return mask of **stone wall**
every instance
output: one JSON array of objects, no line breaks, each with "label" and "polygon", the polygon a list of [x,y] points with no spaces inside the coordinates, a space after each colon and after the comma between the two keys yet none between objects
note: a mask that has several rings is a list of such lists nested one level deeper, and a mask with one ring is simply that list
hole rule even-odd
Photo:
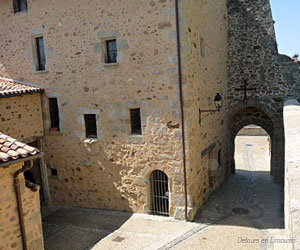
[{"label": "stone wall", "polygon": [[[50,175],[49,182],[54,203],[58,204],[140,212],[148,212],[150,208],[149,176],[153,170],[159,169],[165,171],[170,178],[171,208],[170,214],[174,215],[176,195],[183,195],[182,172],[182,155],[177,63],[175,13],[174,1],[161,0],[135,0],[128,2],[98,0],[87,3],[83,0],[76,1],[68,0],[58,3],[51,1],[28,1],[28,12],[14,14],[11,0],[0,1],[0,24],[1,32],[0,51],[0,76],[22,80],[38,84],[44,87],[43,108],[45,115],[46,136],[44,145],[45,159],[49,169],[57,169],[58,176]],[[38,72],[34,70],[32,40],[37,35],[43,35],[46,51],[46,71]],[[103,62],[103,40],[116,37],[118,49],[118,64],[108,65]],[[48,97],[58,97],[61,131],[49,131],[49,122]],[[85,139],[84,114],[97,114],[98,139],[93,140]],[[130,129],[130,108],[140,108],[143,136],[132,135]]]},{"label": "stone wall", "polygon": [[240,136],[268,136],[268,133],[262,128],[256,125],[249,125],[245,127],[240,130],[237,135]]},{"label": "stone wall", "polygon": [[19,96],[11,97],[0,98],[0,131],[19,140],[32,137],[39,137],[43,136],[44,131],[43,125],[41,103],[41,95],[38,93],[34,94],[28,94]]},{"label": "stone wall", "polygon": [[[188,202],[190,217],[192,217],[200,206],[208,199],[210,193],[221,184],[224,179],[226,166],[224,161],[226,153],[227,103],[227,56],[227,16],[226,1],[215,0],[205,1],[197,1],[189,0],[187,1],[180,1],[180,25],[182,57],[184,100],[184,108],[186,135],[187,154],[188,190]],[[212,114],[204,113],[204,118],[199,124],[199,110],[216,109],[213,101],[217,93],[220,93],[224,99],[221,111]],[[220,158],[218,163],[218,153]]]},{"label": "stone wall", "polygon": [[[230,128],[238,127],[242,122],[235,120],[237,114],[249,109],[257,109],[258,114],[264,112],[270,121],[267,126],[271,127],[273,132],[267,131],[275,143],[273,147],[272,173],[276,179],[283,179],[284,171],[284,138],[282,116],[283,101],[288,96],[297,96],[300,94],[297,85],[300,74],[299,66],[289,58],[278,54],[272,14],[269,0],[227,0],[229,20],[229,27],[228,31],[229,41],[228,64],[228,78],[229,83],[228,88],[229,91],[228,96],[230,106],[229,123]],[[237,119],[242,120],[243,126],[248,125],[255,120],[259,123],[264,123],[257,117],[248,117],[244,116]],[[231,147],[234,143],[235,131],[229,129],[228,142]],[[256,88],[256,90],[251,90],[247,91],[247,99],[245,99],[244,92],[236,89],[244,87],[245,79],[247,83],[247,88]],[[234,150],[230,150],[229,155],[229,166],[232,165],[232,161]]]},{"label": "stone wall", "polygon": [[[22,243],[21,236],[15,191],[13,181],[13,176],[16,171],[22,167],[23,163],[18,163],[11,165],[7,168],[0,167],[0,185],[1,189],[0,198],[0,250],[12,249],[22,249]],[[44,249],[43,242],[42,226],[41,219],[40,210],[39,191],[33,192],[29,189],[25,187],[24,177],[21,175],[19,176],[20,182],[21,192],[26,234],[26,237],[29,250],[40,250]]]},{"label": "stone wall", "polygon": [[[158,169],[164,171],[170,179],[170,215],[181,218],[184,202],[181,120],[178,81],[176,37],[175,8],[174,1],[158,0],[129,1],[131,4],[100,0],[91,2],[67,0],[58,4],[48,1],[28,1],[28,12],[14,14],[10,0],[0,1],[1,41],[0,76],[22,80],[38,84],[44,87],[43,106],[46,133],[45,140],[45,159],[49,169],[51,193],[55,204],[59,204],[141,212],[148,212],[150,208],[150,190],[149,177],[152,171]],[[227,20],[225,0],[205,2],[201,0],[199,4],[194,1],[180,1],[180,13],[183,66],[184,94],[184,112],[186,116],[187,154],[189,205],[191,217],[208,196],[210,192],[220,184],[224,177],[225,162],[218,164],[218,151],[225,159],[226,147],[225,142],[227,87],[226,59],[227,51]],[[34,69],[33,39],[38,35],[43,35],[46,55],[46,71],[39,72]],[[104,62],[103,41],[116,37],[118,50],[117,64],[109,65]],[[60,115],[60,131],[49,131],[50,123],[48,97],[57,97]],[[129,112],[130,108],[141,108],[143,136],[131,135]],[[206,118],[200,126],[198,109],[215,108],[213,102],[216,93],[221,93],[224,99],[222,111]],[[85,138],[84,114],[95,114],[97,119],[98,138],[93,140]],[[201,156],[201,152],[215,142],[216,147],[205,156]]]},{"label": "stone wall", "polygon": [[299,127],[300,115],[300,106],[299,101],[295,99],[292,99],[285,102],[284,107],[284,117],[285,139],[285,221],[286,239],[296,239],[293,245],[293,249],[300,249],[300,200],[299,181],[300,177],[299,173],[300,159],[299,155],[300,135]]}]

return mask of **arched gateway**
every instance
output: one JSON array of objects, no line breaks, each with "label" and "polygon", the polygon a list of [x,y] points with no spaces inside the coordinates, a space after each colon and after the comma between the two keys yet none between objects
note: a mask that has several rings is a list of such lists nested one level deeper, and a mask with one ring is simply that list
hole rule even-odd
[{"label": "arched gateway", "polygon": [[245,104],[241,105],[237,108],[232,110],[232,114],[230,118],[230,128],[228,138],[229,142],[228,159],[229,159],[228,163],[229,169],[228,173],[235,173],[234,149],[235,151],[235,138],[240,129],[241,129],[245,126],[252,124],[255,124],[262,127],[269,134],[271,138],[271,175],[274,176],[274,181],[279,182],[283,181],[284,169],[284,137],[282,125],[282,119],[279,118],[281,114],[276,114],[271,109],[266,109],[264,105],[260,104],[253,103],[249,104]]}]

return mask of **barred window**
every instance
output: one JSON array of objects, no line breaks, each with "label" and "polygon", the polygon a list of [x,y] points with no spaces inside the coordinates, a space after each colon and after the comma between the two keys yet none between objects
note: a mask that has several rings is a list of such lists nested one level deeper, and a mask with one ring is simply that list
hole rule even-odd
[{"label": "barred window", "polygon": [[97,132],[96,115],[94,114],[87,114],[85,115],[84,116],[85,125],[86,131],[86,138],[97,138]]},{"label": "barred window", "polygon": [[132,134],[142,134],[141,122],[140,109],[131,109],[130,112],[131,118],[131,122]]}]

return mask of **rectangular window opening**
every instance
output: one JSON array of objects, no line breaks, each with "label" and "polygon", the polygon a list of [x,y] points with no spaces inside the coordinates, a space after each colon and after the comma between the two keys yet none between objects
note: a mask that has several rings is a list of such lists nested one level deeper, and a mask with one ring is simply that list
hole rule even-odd
[{"label": "rectangular window opening", "polygon": [[50,131],[58,131],[60,130],[59,125],[59,112],[57,98],[49,98],[49,102],[50,116],[51,123],[50,127]]},{"label": "rectangular window opening", "polygon": [[20,12],[22,11],[26,11],[28,9],[27,4],[27,0],[13,0],[14,13]]},{"label": "rectangular window opening", "polygon": [[137,134],[141,135],[142,134],[141,121],[140,109],[130,109],[131,123],[132,134]]},{"label": "rectangular window opening", "polygon": [[83,116],[85,117],[84,118],[86,130],[86,138],[97,138],[97,132],[96,115],[94,114],[87,114]]},{"label": "rectangular window opening", "polygon": [[57,177],[58,176],[58,172],[57,169],[52,168],[50,169],[51,171],[51,176],[53,176]]},{"label": "rectangular window opening", "polygon": [[36,51],[36,56],[37,66],[36,70],[39,71],[43,71],[45,70],[46,62],[45,50],[44,45],[44,41],[43,37],[37,37],[36,39],[35,37]]},{"label": "rectangular window opening", "polygon": [[116,39],[111,39],[113,40],[107,40],[106,43],[106,63],[117,63],[117,46]]},{"label": "rectangular window opening", "polygon": [[205,55],[205,47],[204,38],[200,38],[200,53],[203,58]]}]

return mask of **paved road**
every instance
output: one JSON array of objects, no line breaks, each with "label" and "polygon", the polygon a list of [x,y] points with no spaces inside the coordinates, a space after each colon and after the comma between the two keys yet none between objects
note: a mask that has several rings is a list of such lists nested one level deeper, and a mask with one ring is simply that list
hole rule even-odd
[{"label": "paved road", "polygon": [[289,244],[279,243],[274,243],[274,241],[285,239],[283,227],[283,189],[281,185],[275,184],[269,174],[270,162],[266,137],[243,137],[238,137],[236,142],[237,148],[236,156],[237,168],[237,173],[226,181],[212,196],[208,203],[200,210],[194,223],[178,221],[171,218],[115,212],[108,212],[90,209],[68,208],[55,208],[44,214],[43,225],[46,250],[52,250],[117,249],[205,249],[219,250],[234,249],[284,249]]}]

